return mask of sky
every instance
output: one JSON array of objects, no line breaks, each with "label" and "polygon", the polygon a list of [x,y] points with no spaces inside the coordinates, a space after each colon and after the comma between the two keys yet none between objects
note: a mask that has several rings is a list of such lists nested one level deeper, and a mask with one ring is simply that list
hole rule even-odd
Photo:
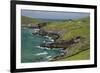
[{"label": "sky", "polygon": [[78,12],[63,12],[57,11],[59,12],[51,11],[43,11],[29,10],[23,10],[22,8],[21,13],[21,15],[26,16],[33,18],[35,18],[39,19],[37,18],[42,19],[64,19],[62,20],[67,19],[76,19],[88,16],[90,15],[90,13],[86,13],[80,12],[82,13]]}]

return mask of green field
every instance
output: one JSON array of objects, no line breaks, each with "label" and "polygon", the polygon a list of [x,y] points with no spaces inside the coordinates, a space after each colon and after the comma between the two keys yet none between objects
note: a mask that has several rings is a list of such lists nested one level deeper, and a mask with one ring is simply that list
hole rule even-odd
[{"label": "green field", "polygon": [[89,55],[90,50],[88,48],[88,50],[81,52],[80,53],[70,57],[62,59],[62,61],[71,60],[86,60],[90,58],[90,53]]}]

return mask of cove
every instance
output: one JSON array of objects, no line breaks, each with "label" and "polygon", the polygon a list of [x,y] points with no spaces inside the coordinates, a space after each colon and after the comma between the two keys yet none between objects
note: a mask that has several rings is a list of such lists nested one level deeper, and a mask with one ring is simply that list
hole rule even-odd
[{"label": "cove", "polygon": [[51,41],[52,40],[54,39],[51,39],[49,36],[49,38],[46,36],[42,36],[38,34],[31,34],[36,30],[31,29],[33,28],[21,27],[21,63],[25,63],[38,62],[42,62],[49,61],[55,57],[60,55],[64,53],[63,52],[60,48],[54,48],[50,49],[52,48],[41,47],[39,46],[45,42],[47,42],[47,43]]}]

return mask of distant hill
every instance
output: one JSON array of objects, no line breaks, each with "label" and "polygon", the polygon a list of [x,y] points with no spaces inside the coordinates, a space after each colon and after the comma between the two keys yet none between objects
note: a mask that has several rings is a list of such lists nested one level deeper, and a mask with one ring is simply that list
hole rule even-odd
[{"label": "distant hill", "polygon": [[25,16],[21,16],[21,24],[24,25],[31,24],[29,23],[35,24],[41,22],[39,20]]}]

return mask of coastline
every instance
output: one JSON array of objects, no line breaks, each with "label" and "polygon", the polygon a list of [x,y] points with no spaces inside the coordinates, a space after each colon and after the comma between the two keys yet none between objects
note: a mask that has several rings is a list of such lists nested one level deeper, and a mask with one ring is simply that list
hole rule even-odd
[{"label": "coastline", "polygon": [[[82,32],[80,35],[79,32],[80,34],[80,29],[84,30],[84,26],[87,27],[89,26],[87,24],[83,26],[84,25],[80,25],[80,23],[75,24],[75,27],[69,27],[68,30],[63,30],[59,33],[61,34],[57,33],[60,31],[56,30],[58,31],[54,30],[51,30],[49,29],[48,31],[49,26],[45,26],[47,25],[46,21],[45,23],[40,23],[30,26],[29,27],[29,28],[36,29],[36,32],[31,33],[34,34],[38,34],[42,36],[46,37],[51,41],[47,42],[47,41],[42,42],[44,43],[39,46],[42,47],[46,47],[51,49],[54,48],[58,48],[56,49],[62,48],[61,51],[65,52],[59,56],[56,57],[49,61],[62,60],[60,59],[64,58],[68,56],[69,57],[75,54],[77,54],[77,53],[85,50],[88,49],[89,45],[88,43],[89,43],[88,37],[86,36],[87,37],[83,36]],[[62,34],[66,34],[67,37],[67,35],[65,31],[67,31],[68,34],[71,30],[72,32],[70,33],[73,33],[72,36],[69,34],[71,36],[70,39],[63,39],[65,40],[60,39]],[[75,31],[77,31],[79,35],[74,34],[74,31],[75,29],[79,29]],[[72,24],[71,24],[67,26],[72,26]],[[75,21],[71,22],[74,23]],[[78,21],[76,19],[77,23]],[[67,23],[69,23],[68,21]],[[56,23],[54,24],[56,25]],[[56,28],[56,26],[54,27]],[[49,27],[51,28],[52,29],[53,28]],[[81,22],[82,24],[82,21]]]}]

